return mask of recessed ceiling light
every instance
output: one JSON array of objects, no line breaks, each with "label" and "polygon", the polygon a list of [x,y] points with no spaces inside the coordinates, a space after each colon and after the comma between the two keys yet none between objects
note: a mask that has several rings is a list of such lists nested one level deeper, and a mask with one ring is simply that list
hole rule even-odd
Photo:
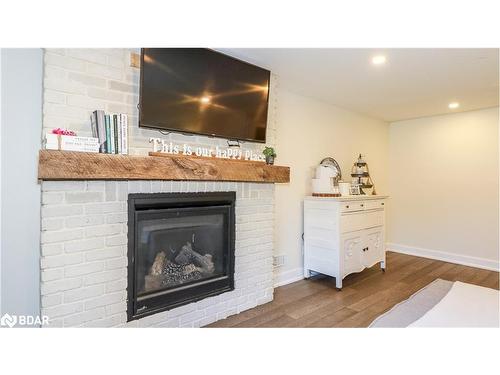
[{"label": "recessed ceiling light", "polygon": [[211,99],[211,98],[207,96],[204,96],[200,98],[200,102],[204,104],[206,104],[210,103]]},{"label": "recessed ceiling light", "polygon": [[460,106],[458,102],[452,102],[448,105],[449,109],[455,109],[459,107]]},{"label": "recessed ceiling light", "polygon": [[375,65],[381,65],[386,63],[386,57],[383,55],[379,55],[372,57],[372,63]]}]

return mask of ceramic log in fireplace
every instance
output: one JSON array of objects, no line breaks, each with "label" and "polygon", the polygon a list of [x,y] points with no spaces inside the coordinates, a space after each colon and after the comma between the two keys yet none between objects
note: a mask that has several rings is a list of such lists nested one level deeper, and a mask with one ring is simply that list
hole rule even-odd
[{"label": "ceramic log in fireplace", "polygon": [[128,198],[128,302],[127,315],[129,321],[196,301],[234,289],[234,274],[235,192],[213,192],[211,193],[186,193],[130,194]]}]

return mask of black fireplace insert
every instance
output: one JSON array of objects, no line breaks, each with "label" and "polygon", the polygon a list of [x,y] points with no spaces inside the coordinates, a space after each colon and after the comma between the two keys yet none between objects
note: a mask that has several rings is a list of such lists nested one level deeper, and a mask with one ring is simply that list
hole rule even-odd
[{"label": "black fireplace insert", "polygon": [[127,311],[128,321],[163,311],[229,291],[234,289],[235,192],[211,192],[209,193],[173,193],[129,194],[128,201],[128,304]]}]

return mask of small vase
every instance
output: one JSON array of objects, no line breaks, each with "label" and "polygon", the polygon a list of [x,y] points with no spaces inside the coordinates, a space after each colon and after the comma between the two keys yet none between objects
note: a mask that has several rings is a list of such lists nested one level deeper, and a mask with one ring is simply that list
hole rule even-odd
[{"label": "small vase", "polygon": [[275,164],[274,163],[274,156],[266,156],[266,164],[271,165]]}]

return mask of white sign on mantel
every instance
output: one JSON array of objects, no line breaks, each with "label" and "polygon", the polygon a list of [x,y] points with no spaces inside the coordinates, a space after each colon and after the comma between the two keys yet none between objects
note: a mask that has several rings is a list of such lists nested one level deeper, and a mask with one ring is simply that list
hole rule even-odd
[{"label": "white sign on mantel", "polygon": [[265,157],[261,154],[256,153],[251,150],[245,150],[233,148],[221,148],[215,145],[215,148],[199,146],[194,146],[186,144],[181,145],[158,138],[150,138],[148,142],[153,144],[153,152],[159,152],[168,154],[193,156],[212,157],[226,159],[258,161],[264,161]]}]

